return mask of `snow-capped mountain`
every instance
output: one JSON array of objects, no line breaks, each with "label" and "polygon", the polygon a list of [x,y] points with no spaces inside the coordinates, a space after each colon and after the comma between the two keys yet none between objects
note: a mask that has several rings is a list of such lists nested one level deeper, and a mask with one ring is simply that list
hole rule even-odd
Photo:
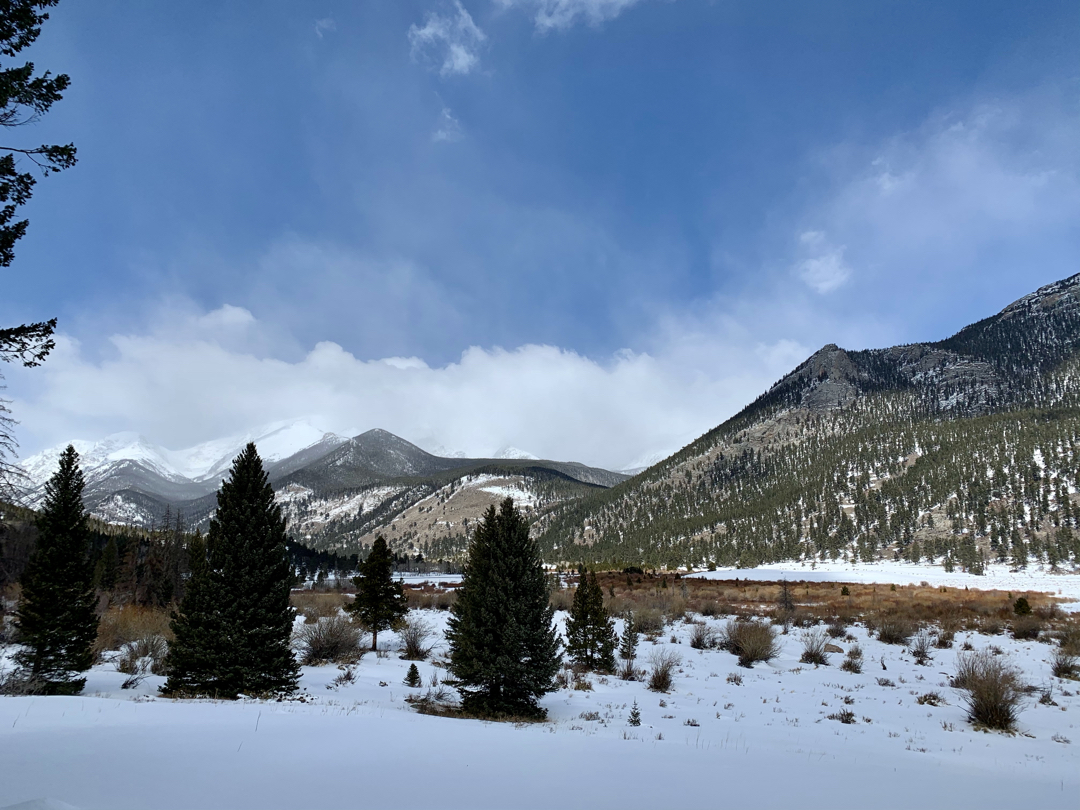
[{"label": "snow-capped mountain", "polygon": [[[270,464],[286,459],[312,447],[324,447],[327,451],[348,440],[319,429],[304,421],[271,424],[249,432],[199,444],[192,447],[174,451],[153,443],[139,434],[127,432],[113,434],[97,442],[77,440],[71,442],[80,456],[80,464],[88,479],[93,479],[100,470],[124,462],[137,466],[166,480],[178,483],[196,483],[211,482],[215,488],[227,472],[233,460],[248,442],[255,442],[265,463]],[[43,485],[56,470],[57,461],[66,444],[40,452],[24,460],[21,465],[35,488]]]},{"label": "snow-capped mountain", "polygon": [[493,458],[500,459],[512,459],[539,460],[539,457],[531,453],[512,446],[505,446],[494,454]]}]

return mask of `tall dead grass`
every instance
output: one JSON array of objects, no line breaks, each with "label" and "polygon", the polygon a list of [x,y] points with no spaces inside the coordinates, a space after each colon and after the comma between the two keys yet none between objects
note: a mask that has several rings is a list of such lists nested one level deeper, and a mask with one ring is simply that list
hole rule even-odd
[{"label": "tall dead grass", "polygon": [[[897,585],[894,591],[888,584],[789,581],[788,585],[801,626],[808,626],[840,616],[850,619],[887,615],[916,626],[933,624],[945,627],[976,629],[982,624],[988,628],[996,621],[1002,627],[1014,619],[1013,604],[1021,594],[1028,600],[1034,613],[1048,626],[1056,628],[1068,620],[1056,606],[1058,600],[1053,595],[1039,592],[1013,592],[929,586],[924,584]],[[663,576],[646,574],[630,576],[620,572],[600,572],[597,579],[605,594],[605,605],[613,615],[637,614],[644,609],[658,610],[669,621],[685,612],[746,617],[774,615],[781,590],[781,582],[760,582],[740,579],[712,580],[683,577],[677,580],[667,573],[668,588],[662,587]]]},{"label": "tall dead grass", "polygon": [[126,606],[109,608],[99,621],[97,638],[94,647],[95,655],[107,651],[118,650],[126,644],[143,641],[153,637],[158,637],[170,643],[174,636],[169,625],[171,618],[169,610],[157,607]]},{"label": "tall dead grass", "polygon": [[343,594],[334,592],[299,591],[290,594],[290,603],[304,619],[305,624],[312,624],[321,619],[339,616],[341,608],[350,600]]}]

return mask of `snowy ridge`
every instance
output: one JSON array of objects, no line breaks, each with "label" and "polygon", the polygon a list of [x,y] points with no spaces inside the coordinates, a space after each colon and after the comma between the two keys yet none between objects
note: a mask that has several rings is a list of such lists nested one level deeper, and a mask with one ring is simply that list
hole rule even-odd
[{"label": "snowy ridge", "polygon": [[[289,457],[321,442],[344,444],[346,439],[320,430],[306,421],[273,423],[246,433],[206,442],[184,449],[174,451],[152,443],[141,435],[129,432],[113,434],[97,442],[78,440],[71,442],[80,456],[81,467],[88,476],[114,462],[133,461],[168,480],[176,482],[204,482],[224,476],[234,459],[248,442],[255,442],[264,462],[272,463]],[[45,450],[26,459],[21,465],[36,488],[43,485],[55,471],[57,461],[66,444]]]}]

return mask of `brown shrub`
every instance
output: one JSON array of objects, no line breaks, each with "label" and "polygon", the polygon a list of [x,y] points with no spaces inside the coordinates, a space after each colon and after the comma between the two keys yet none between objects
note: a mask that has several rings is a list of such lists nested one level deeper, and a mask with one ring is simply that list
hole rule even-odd
[{"label": "brown shrub", "polygon": [[920,630],[915,636],[909,647],[910,652],[917,664],[925,666],[932,660],[930,651],[931,649],[931,638],[928,632],[924,630]]},{"label": "brown shrub", "polygon": [[770,661],[779,654],[779,646],[774,629],[769,625],[755,621],[733,621],[728,623],[723,633],[721,646],[738,656],[740,666],[751,667],[757,661]]},{"label": "brown shrub", "polygon": [[884,643],[899,645],[906,645],[916,629],[913,623],[902,617],[890,614],[880,617],[877,622],[877,638]]},{"label": "brown shrub", "polygon": [[1063,652],[1073,656],[1080,656],[1080,623],[1073,621],[1063,626],[1057,634],[1058,641]]},{"label": "brown shrub", "polygon": [[1024,615],[1016,618],[1012,623],[1011,632],[1014,639],[1021,640],[1036,640],[1043,629],[1042,622],[1037,616],[1031,615]]},{"label": "brown shrub", "polygon": [[803,634],[803,652],[800,658],[800,662],[817,666],[827,666],[829,662],[826,647],[828,643],[828,636],[822,630],[813,630]]},{"label": "brown shrub", "polygon": [[339,615],[318,619],[312,624],[304,624],[294,633],[294,643],[300,655],[300,662],[305,665],[318,665],[328,663],[354,663],[362,657],[361,641],[364,635],[359,627],[349,619]]},{"label": "brown shrub", "polygon": [[965,698],[968,709],[968,718],[972,723],[994,729],[1009,731],[1015,727],[1023,694],[1023,687],[1017,671],[1002,658],[984,651],[958,656],[956,673],[951,684],[968,692]]},{"label": "brown shrub", "polygon": [[1059,648],[1054,651],[1052,659],[1052,672],[1054,676],[1060,678],[1075,679],[1080,673],[1077,656],[1068,653],[1063,648]]},{"label": "brown shrub", "polygon": [[415,616],[411,616],[405,620],[398,633],[403,646],[401,658],[410,661],[425,660],[429,656],[434,645],[429,643],[436,633],[433,625],[425,619]]},{"label": "brown shrub", "polygon": [[652,651],[649,658],[651,670],[647,687],[652,691],[667,692],[672,688],[674,670],[681,662],[681,657],[677,651],[664,647],[658,647]]},{"label": "brown shrub", "polygon": [[719,642],[719,638],[716,630],[704,622],[695,622],[692,627],[689,640],[689,643],[692,648],[701,650],[717,648]]},{"label": "brown shrub", "polygon": [[421,610],[427,609],[436,610],[447,610],[453,605],[456,598],[456,592],[451,590],[434,590],[430,591],[416,590],[407,588],[405,592],[407,604],[410,609]]},{"label": "brown shrub", "polygon": [[639,611],[634,614],[634,619],[635,627],[643,634],[650,637],[658,636],[663,630],[665,622],[663,614],[659,610],[646,608]]},{"label": "brown shrub", "polygon": [[341,608],[352,600],[340,593],[331,592],[301,591],[292,593],[290,597],[290,603],[304,619],[306,624],[312,624],[323,618],[328,618],[340,615]]},{"label": "brown shrub", "polygon": [[157,608],[129,605],[111,608],[100,618],[94,650],[97,656],[104,651],[120,649],[123,645],[152,637],[159,637],[170,643],[174,639],[170,624],[171,617],[169,611],[163,608]]}]

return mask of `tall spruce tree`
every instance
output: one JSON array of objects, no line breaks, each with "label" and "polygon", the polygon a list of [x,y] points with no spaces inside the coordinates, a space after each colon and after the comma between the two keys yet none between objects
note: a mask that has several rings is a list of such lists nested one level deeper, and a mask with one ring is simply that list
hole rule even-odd
[{"label": "tall spruce tree", "polygon": [[616,635],[613,622],[603,604],[603,594],[594,572],[587,572],[584,566],[579,566],[579,584],[571,608],[567,624],[567,651],[575,664],[585,669],[609,672],[615,668],[614,652],[616,645]]},{"label": "tall spruce tree", "polygon": [[170,674],[163,692],[178,695],[210,695],[232,699],[241,694],[290,693],[296,690],[300,670],[289,646],[294,613],[288,602],[293,576],[286,551],[286,525],[254,444],[249,443],[233,463],[228,481],[223,482],[217,497],[217,510],[208,531],[206,556],[191,548],[191,576],[172,626],[175,636],[168,658]]},{"label": "tall spruce tree", "polygon": [[376,538],[368,555],[359,565],[359,575],[353,578],[357,591],[355,600],[347,607],[372,634],[372,651],[377,650],[377,636],[379,631],[390,629],[403,619],[408,610],[408,606],[401,583],[392,580],[393,558],[384,538],[380,535]]},{"label": "tall spruce tree", "polygon": [[22,577],[22,596],[16,615],[20,641],[24,646],[15,656],[15,660],[32,685],[46,694],[78,694],[86,683],[77,673],[88,670],[92,663],[92,650],[98,624],[94,609],[96,602],[89,556],[89,530],[82,500],[84,481],[76,451],[69,445],[61,455],[58,470],[46,484],[44,505],[37,521],[39,531],[36,548]]},{"label": "tall spruce tree", "polygon": [[543,717],[546,713],[536,703],[543,694],[554,690],[554,678],[561,664],[560,641],[553,625],[553,610],[549,604],[548,588],[537,546],[530,537],[526,522],[508,497],[497,511],[490,506],[471,538],[463,579],[451,615],[447,636],[450,646],[450,671],[457,680],[464,710],[490,716],[521,715]]}]

